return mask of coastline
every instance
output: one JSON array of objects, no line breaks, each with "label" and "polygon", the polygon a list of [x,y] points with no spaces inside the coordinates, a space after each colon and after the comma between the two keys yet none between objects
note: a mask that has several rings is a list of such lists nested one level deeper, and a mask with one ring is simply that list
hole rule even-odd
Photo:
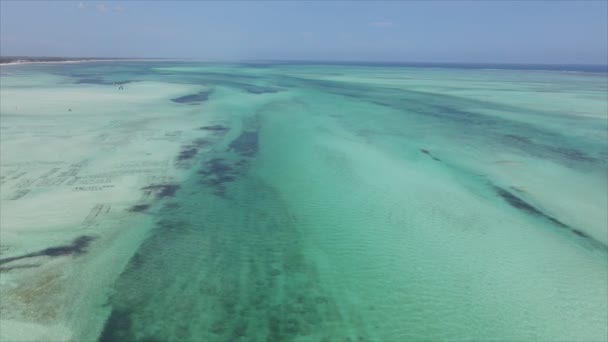
[{"label": "coastline", "polygon": [[34,64],[60,64],[81,63],[89,62],[106,61],[115,61],[113,60],[71,60],[69,61],[22,61],[12,62],[0,63],[0,66],[23,65]]},{"label": "coastline", "polygon": [[497,63],[455,63],[451,62],[439,63],[404,62],[373,62],[351,61],[341,61],[271,60],[223,60],[176,58],[108,58],[74,59],[56,60],[52,59],[44,60],[29,60],[25,56],[23,60],[3,62],[2,58],[12,58],[10,57],[0,57],[0,66],[6,66],[36,64],[65,64],[95,62],[181,62],[220,64],[232,64],[278,66],[317,66],[340,67],[351,67],[355,66],[362,67],[395,68],[407,68],[433,70],[458,70],[507,71],[562,73],[573,73],[603,76],[608,75],[608,65],[590,64],[527,64]]},{"label": "coastline", "polygon": [[139,59],[135,58],[133,59],[82,59],[59,61],[51,61],[53,60],[45,61],[26,61],[28,60],[22,61],[0,62],[0,66],[24,65],[33,64],[72,64],[94,62],[130,62],[139,61],[141,62],[148,61],[152,62],[162,60],[160,59]]}]

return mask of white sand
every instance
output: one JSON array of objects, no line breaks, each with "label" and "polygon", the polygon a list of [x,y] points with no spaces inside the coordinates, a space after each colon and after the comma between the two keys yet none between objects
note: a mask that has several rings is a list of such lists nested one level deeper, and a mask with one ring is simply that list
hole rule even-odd
[{"label": "white sand", "polygon": [[36,252],[52,247],[68,245],[78,236],[89,235],[96,238],[85,255],[76,258],[71,256],[25,258],[1,265],[6,268],[23,267],[2,272],[0,282],[2,320],[0,334],[0,341],[43,341],[79,340],[85,336],[73,336],[73,329],[91,332],[91,339],[100,328],[91,313],[105,314],[103,306],[109,286],[145,236],[149,222],[149,215],[129,212],[128,208],[139,203],[154,204],[153,198],[143,198],[141,188],[151,184],[176,183],[185,176],[185,171],[176,167],[175,158],[181,146],[207,134],[194,128],[204,125],[211,116],[209,112],[203,117],[204,106],[178,105],[169,99],[202,91],[202,87],[150,82],[128,83],[121,92],[115,86],[93,85],[77,85],[59,82],[60,77],[43,76],[30,78],[29,86],[23,78],[6,76],[2,81],[0,109],[2,134],[0,173],[1,178],[0,259]]}]

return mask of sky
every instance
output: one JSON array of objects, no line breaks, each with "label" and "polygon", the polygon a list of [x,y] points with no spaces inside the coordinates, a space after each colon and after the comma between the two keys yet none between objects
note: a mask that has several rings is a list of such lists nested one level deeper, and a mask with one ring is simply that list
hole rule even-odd
[{"label": "sky", "polygon": [[21,1],[0,0],[0,56],[13,56],[189,58],[221,60],[293,60],[505,63],[596,64],[608,64],[608,0],[590,1],[381,1],[337,1],[333,2],[309,1],[250,1],[244,2],[178,1]]}]

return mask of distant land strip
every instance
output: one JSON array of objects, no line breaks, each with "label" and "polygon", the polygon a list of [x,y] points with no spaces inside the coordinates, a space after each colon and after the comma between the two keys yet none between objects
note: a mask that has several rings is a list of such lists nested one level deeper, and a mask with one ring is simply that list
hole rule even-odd
[{"label": "distant land strip", "polygon": [[277,65],[311,65],[344,66],[385,67],[435,68],[462,69],[503,70],[542,71],[573,72],[595,73],[604,74],[608,73],[608,64],[540,64],[506,63],[438,62],[394,62],[372,61],[334,61],[312,60],[226,60],[191,58],[165,58],[161,57],[155,58],[123,57],[47,57],[25,56],[0,56],[0,64],[54,63],[100,62],[109,61],[171,61],[200,62],[220,64],[238,64],[250,67],[265,67]]},{"label": "distant land strip", "polygon": [[0,56],[0,64],[10,64],[33,63],[56,63],[79,62],[92,62],[99,61],[97,62],[110,61],[143,61],[170,60],[174,59],[158,58],[130,58],[108,57],[42,57],[20,56]]}]

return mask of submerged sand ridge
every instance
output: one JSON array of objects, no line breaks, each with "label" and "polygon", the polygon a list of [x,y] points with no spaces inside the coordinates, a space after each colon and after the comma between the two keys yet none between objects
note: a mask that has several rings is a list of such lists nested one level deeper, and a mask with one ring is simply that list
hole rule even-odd
[{"label": "submerged sand ridge", "polygon": [[[186,145],[198,144],[194,154],[204,153],[217,138],[207,131],[192,128],[193,121],[202,127],[216,122],[201,116],[202,108],[180,108],[170,99],[198,91],[201,87],[148,82],[131,83],[126,89],[119,90],[114,86],[106,86],[42,83],[35,87],[10,87],[11,80],[3,79],[0,91],[2,120],[1,169],[1,196],[0,287],[3,299],[1,305],[1,340],[79,340],[74,330],[82,308],[91,316],[90,305],[104,300],[90,291],[103,294],[144,235],[147,220],[137,208],[153,208],[161,198],[174,196],[179,183],[188,171],[180,155]],[[117,241],[130,235],[132,247],[122,254],[112,250],[122,243]]]},{"label": "submerged sand ridge", "polygon": [[608,331],[606,246],[608,242],[606,124],[602,111],[607,107],[605,77],[539,72],[332,66],[269,65],[265,67],[164,62],[156,64],[122,62],[14,69],[1,82],[0,238],[0,337],[10,340],[106,341],[407,340],[570,340],[601,341]]}]

